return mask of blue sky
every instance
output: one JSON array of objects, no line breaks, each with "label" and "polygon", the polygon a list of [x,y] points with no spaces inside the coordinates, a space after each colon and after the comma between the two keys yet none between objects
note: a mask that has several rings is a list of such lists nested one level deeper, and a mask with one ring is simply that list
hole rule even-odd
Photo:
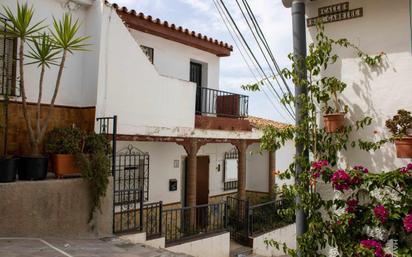
[{"label": "blue sky", "polygon": [[[231,44],[235,47],[232,55],[221,59],[220,76],[220,89],[249,95],[249,114],[255,116],[273,119],[279,121],[288,122],[292,122],[278,102],[274,102],[275,98],[270,91],[266,91],[272,101],[269,101],[267,96],[262,92],[251,93],[243,91],[240,87],[241,85],[255,82],[256,80],[243,60],[239,50],[235,45],[218,12],[213,3],[213,0],[115,0],[121,6],[126,6],[129,8],[175,24],[223,41]],[[284,8],[280,0],[248,0],[250,5],[255,14],[258,21],[279,64],[282,68],[288,65],[287,54],[292,51],[292,39],[290,9]],[[225,2],[248,41],[253,49],[260,53],[249,30],[234,0],[225,0]],[[263,57],[259,54],[257,56],[261,64],[265,64]],[[265,70],[268,70],[267,65],[263,65]]]}]

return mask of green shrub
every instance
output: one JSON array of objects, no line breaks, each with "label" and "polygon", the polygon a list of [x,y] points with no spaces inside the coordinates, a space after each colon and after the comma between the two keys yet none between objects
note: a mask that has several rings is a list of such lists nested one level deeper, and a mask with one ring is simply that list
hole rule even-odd
[{"label": "green shrub", "polygon": [[51,154],[76,154],[81,152],[85,134],[83,131],[78,128],[74,127],[67,127],[63,128],[56,128],[52,130],[47,134],[45,142],[45,147],[46,153]]},{"label": "green shrub", "polygon": [[408,129],[412,129],[412,119],[411,112],[401,109],[402,110],[398,110],[397,114],[391,119],[388,119],[385,124],[386,126],[391,132],[395,137],[400,137],[408,135],[407,131]]},{"label": "green shrub", "polygon": [[100,210],[101,212],[101,200],[106,194],[107,187],[109,182],[108,176],[110,175],[110,163],[109,156],[111,148],[108,139],[103,135],[92,133],[86,136],[84,146],[83,153],[80,153],[77,158],[82,171],[82,176],[89,182],[91,199],[90,222],[93,219],[95,211]]}]

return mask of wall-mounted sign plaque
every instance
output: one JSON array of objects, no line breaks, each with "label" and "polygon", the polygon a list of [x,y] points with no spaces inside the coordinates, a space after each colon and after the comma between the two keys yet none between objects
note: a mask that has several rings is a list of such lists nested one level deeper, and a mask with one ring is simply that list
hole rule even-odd
[{"label": "wall-mounted sign plaque", "polygon": [[325,24],[325,23],[329,23],[341,21],[351,19],[358,18],[363,16],[363,8],[358,8],[350,10],[349,7],[349,2],[343,2],[345,3],[341,3],[333,5],[322,7],[318,9],[318,17],[308,18],[307,21],[307,27],[311,27],[316,25],[317,21],[320,21]]}]

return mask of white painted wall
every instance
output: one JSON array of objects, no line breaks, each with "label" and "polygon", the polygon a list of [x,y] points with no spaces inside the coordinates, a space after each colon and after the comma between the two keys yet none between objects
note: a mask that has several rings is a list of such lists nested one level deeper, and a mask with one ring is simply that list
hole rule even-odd
[{"label": "white painted wall", "polygon": [[[276,152],[276,170],[282,172],[283,172],[288,169],[290,165],[294,162],[295,152],[295,142],[290,140],[285,143],[285,145],[278,150]],[[283,180],[278,177],[276,179],[276,185],[280,187],[283,185],[290,185],[294,182],[293,178],[289,179],[283,179]]]},{"label": "white painted wall", "polygon": [[[210,159],[209,168],[209,196],[214,196],[226,193],[235,192],[237,190],[224,191],[223,174],[224,176],[224,167],[225,153],[228,152],[234,148],[234,146],[230,144],[206,144],[199,149],[198,156],[208,155]],[[220,171],[218,171],[218,165],[220,165]]]},{"label": "white painted wall", "polygon": [[[370,70],[360,63],[354,51],[350,50],[338,50],[337,53],[342,57],[327,75],[334,75],[346,83],[348,87],[342,98],[350,107],[350,111],[347,117],[352,123],[356,120],[367,115],[374,119],[372,126],[363,132],[357,134],[356,138],[360,137],[364,139],[378,139],[389,135],[384,123],[389,118],[393,116],[398,109],[412,110],[410,75],[412,68],[410,19],[409,12],[409,0],[392,1],[380,0],[350,0],[350,9],[364,7],[364,17],[335,23],[325,24],[326,33],[334,38],[347,38],[366,52],[372,55],[384,51],[386,55],[383,68]],[[388,143],[381,150],[371,153],[351,149],[343,154],[342,165],[362,164],[368,167],[373,171],[379,171],[391,169],[405,165],[408,160],[396,159],[395,145]],[[307,4],[308,17],[313,17],[317,15],[317,8],[340,2],[339,0],[328,1],[320,0]],[[315,29],[311,27],[308,31],[308,42],[314,39]]]},{"label": "white painted wall", "polygon": [[[73,55],[69,55],[65,67],[58,96],[55,103],[59,105],[78,106],[82,107],[95,105],[96,83],[92,83],[95,79],[97,75],[95,72],[91,72],[94,66],[98,66],[96,62],[90,63],[97,56],[98,50],[98,45],[96,45],[96,39],[99,33],[99,25],[94,22],[94,13],[88,6],[79,9],[71,12],[74,18],[79,20],[82,24],[79,32],[79,36],[89,35],[93,37],[88,42],[93,44],[88,52],[77,52]],[[33,24],[41,20],[46,19],[44,25],[52,25],[52,17],[60,18],[67,10],[62,7],[65,1],[57,0],[28,0],[29,5],[33,5],[35,10]],[[37,102],[38,90],[38,84],[40,72],[36,65],[25,66],[26,95],[29,102]],[[57,67],[53,67],[46,71],[43,94],[43,103],[50,103],[54,89],[57,75]],[[14,11],[16,8],[16,0],[2,0],[1,4],[9,7]],[[26,57],[26,63],[31,61]],[[28,51],[28,47],[26,47],[26,54]]]},{"label": "white painted wall", "polygon": [[[262,192],[268,192],[269,166],[269,159],[268,152],[264,151],[260,152],[259,144],[256,143],[249,146],[248,150],[247,159],[247,190]],[[293,163],[294,159],[295,149],[293,141],[289,141],[282,147],[276,151],[276,170],[282,172],[289,168],[289,165]],[[281,186],[285,184],[289,185],[293,183],[293,179],[287,180],[282,180],[277,177],[275,182],[277,186]]]},{"label": "white painted wall", "polygon": [[[150,156],[149,198],[149,202],[163,201],[164,204],[180,202],[183,198],[184,168],[184,161],[187,155],[183,147],[175,143],[153,142],[132,142],[120,141],[117,145],[117,150],[125,149],[130,143],[143,152],[148,152]],[[209,171],[209,196],[211,197],[237,191],[235,190],[224,191],[223,174],[224,176],[224,154],[235,147],[230,144],[206,144],[199,149],[198,156],[210,156]],[[258,144],[254,144],[248,148],[247,165],[247,189],[257,191],[267,192],[268,182],[268,158],[267,154],[261,155],[254,153],[251,156],[251,150],[258,150]],[[176,179],[178,183],[177,191],[169,192],[169,179]],[[174,160],[179,160],[179,168],[174,168]],[[220,171],[217,169],[220,164]]]},{"label": "white painted wall", "polygon": [[165,248],[168,250],[177,253],[184,253],[196,257],[228,257],[230,253],[230,233],[229,232],[221,234],[215,236],[202,239],[181,244]]},{"label": "white painted wall", "polygon": [[273,240],[281,244],[286,243],[289,248],[296,249],[296,240],[295,242],[296,234],[296,225],[294,224],[289,225],[261,235],[253,238],[253,253],[262,256],[282,256],[286,254],[284,254],[281,246],[279,250],[273,247],[269,246],[264,242],[267,240]]},{"label": "white painted wall", "polygon": [[269,164],[269,156],[267,151],[260,152],[260,147],[258,143],[256,143],[249,146],[247,150],[247,164],[246,168],[247,172],[246,181],[246,189],[248,190],[260,192],[268,192]]},{"label": "white painted wall", "polygon": [[189,71],[190,73],[190,62],[192,61],[206,65],[202,67],[205,74],[202,74],[203,85],[201,86],[217,89],[219,88],[219,57],[213,54],[173,41],[132,29],[128,29],[139,44],[150,47],[154,49],[154,65],[159,74],[188,81],[190,78]]},{"label": "white painted wall", "polygon": [[103,28],[102,39],[103,58],[100,59],[101,73],[97,95],[96,115],[100,117],[118,115],[119,119],[118,134],[134,134],[137,127],[151,126],[172,128],[177,127],[194,128],[195,84],[190,82],[159,75],[152,65],[148,62],[146,57],[141,50],[138,42],[133,38],[120,18],[112,8],[105,6],[102,24]]}]

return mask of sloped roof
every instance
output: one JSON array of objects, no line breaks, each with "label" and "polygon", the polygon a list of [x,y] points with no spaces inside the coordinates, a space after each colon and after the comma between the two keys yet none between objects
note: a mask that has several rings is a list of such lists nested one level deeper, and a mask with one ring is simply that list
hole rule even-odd
[{"label": "sloped roof", "polygon": [[275,121],[267,119],[251,116],[250,116],[246,118],[250,123],[253,128],[259,129],[263,129],[268,126],[274,126],[272,127],[283,129],[292,126],[292,125]]},{"label": "sloped roof", "polygon": [[109,5],[116,9],[118,14],[126,24],[130,28],[151,34],[158,36],[203,50],[214,54],[220,57],[227,56],[233,51],[233,47],[227,43],[190,30],[174,24],[167,21],[163,21],[158,18],[154,18],[141,12],[138,12],[132,9],[130,10],[126,7],[122,7],[115,3],[111,3],[108,1],[104,1]]}]

